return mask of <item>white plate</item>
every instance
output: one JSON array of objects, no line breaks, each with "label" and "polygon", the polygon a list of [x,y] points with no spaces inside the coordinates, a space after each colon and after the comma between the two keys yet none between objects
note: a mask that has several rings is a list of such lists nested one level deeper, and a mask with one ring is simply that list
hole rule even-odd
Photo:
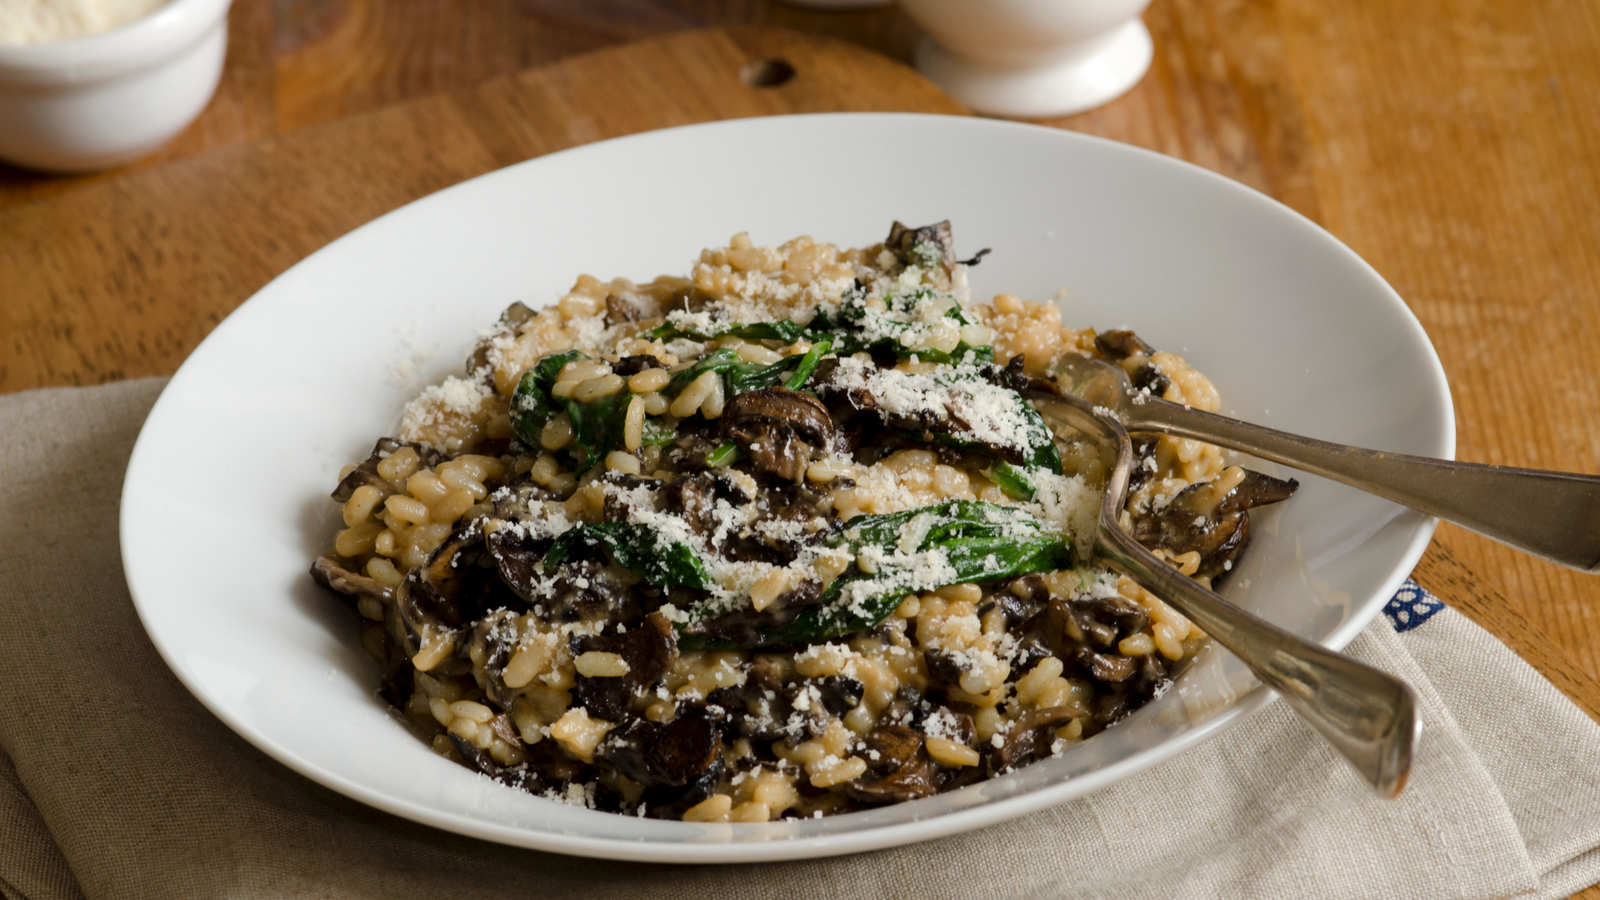
[{"label": "white plate", "polygon": [[[1295,432],[1384,450],[1449,457],[1455,436],[1446,378],[1420,325],[1380,276],[1333,237],[1287,208],[1236,183],[1154,153],[1051,129],[976,119],[902,115],[828,115],[745,120],[655,132],[548,156],[472,180],[401,208],[336,241],[279,277],[222,323],[191,355],[155,405],[131,457],[122,500],[122,550],[133,599],[154,643],[177,675],[210,710],[256,746],[311,779],[386,811],[467,835],[544,850],[631,860],[745,862],[857,852],[964,831],[1089,793],[1218,734],[1270,699],[1225,652],[1207,651],[1176,688],[1104,734],[1021,772],[932,799],[821,820],[738,826],[660,822],[576,809],[517,792],[435,756],[375,698],[376,667],[362,654],[348,607],[313,585],[306,569],[337,529],[337,507],[327,498],[342,464],[364,458],[376,437],[391,432],[413,387],[398,386],[395,367],[422,346],[439,352],[422,374],[431,381],[459,368],[476,333],[516,299],[540,306],[559,296],[580,273],[642,279],[687,271],[699,252],[741,230],[772,244],[802,233],[851,247],[882,240],[892,219],[917,224],[951,218],[960,254],[995,248],[973,273],[974,296],[1062,297],[1067,321],[1102,328],[1130,326],[1158,347],[1180,352],[1216,382],[1228,412]],[[1275,623],[1340,648],[1376,615],[1421,555],[1434,526],[1427,517],[1317,478],[1303,476],[1300,494],[1259,521],[1254,545],[1224,593]]]}]

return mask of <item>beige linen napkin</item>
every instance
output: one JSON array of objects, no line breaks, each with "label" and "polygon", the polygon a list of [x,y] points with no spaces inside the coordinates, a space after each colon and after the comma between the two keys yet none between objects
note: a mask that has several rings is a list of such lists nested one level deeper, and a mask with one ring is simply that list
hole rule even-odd
[{"label": "beige linen napkin", "polygon": [[1223,737],[1085,799],[970,834],[870,854],[783,864],[688,867],[593,861],[508,848],[437,831],[372,810],[299,777],[235,736],[186,692],[156,654],[130,605],[118,555],[119,486],[134,437],[163,383],[146,380],[88,389],[51,389],[0,398],[0,686],[0,893],[32,900],[115,897],[472,897],[677,898],[1054,897],[1159,898],[1564,897],[1600,878],[1600,729],[1520,659],[1466,619],[1447,609],[1425,619],[1432,601],[1419,593],[1396,608],[1401,633],[1383,616],[1350,647],[1353,655],[1395,672],[1418,688],[1426,726],[1415,776],[1401,800],[1381,803],[1281,704],[1275,704]]}]

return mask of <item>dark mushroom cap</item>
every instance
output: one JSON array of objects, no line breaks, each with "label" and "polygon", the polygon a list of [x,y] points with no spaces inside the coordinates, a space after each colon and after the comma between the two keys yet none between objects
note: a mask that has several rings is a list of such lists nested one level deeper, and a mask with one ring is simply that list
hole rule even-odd
[{"label": "dark mushroom cap", "polygon": [[606,312],[605,321],[606,326],[610,327],[638,320],[640,313],[639,308],[629,301],[615,294],[608,294],[605,301]]},{"label": "dark mushroom cap", "polygon": [[654,355],[643,354],[623,357],[612,368],[613,373],[625,377],[633,375],[651,368],[665,368],[664,364]]},{"label": "dark mushroom cap", "polygon": [[652,818],[679,819],[686,810],[709,797],[718,787],[726,770],[719,715],[703,706],[684,708],[670,723],[660,724],[636,718],[609,734],[596,751],[597,758],[609,764],[622,774],[647,787],[639,801],[644,813]]},{"label": "dark mushroom cap", "polygon": [[870,775],[848,783],[847,794],[858,801],[874,804],[902,802],[936,795],[942,790],[946,776],[940,768],[927,756],[922,735],[905,726],[887,725],[875,729],[864,739]]},{"label": "dark mushroom cap", "polygon": [[1096,347],[1109,360],[1119,362],[1135,355],[1150,356],[1157,352],[1152,346],[1143,340],[1132,330],[1110,330],[1096,335],[1094,342]]},{"label": "dark mushroom cap", "polygon": [[722,752],[721,727],[717,717],[701,705],[683,709],[670,723],[660,724],[637,718],[608,734],[596,752],[599,757],[609,762],[625,775],[646,786],[663,785],[681,787],[695,780],[710,768]]},{"label": "dark mushroom cap", "polygon": [[[807,387],[818,392],[822,399],[835,405],[843,416],[853,412],[877,412],[879,407],[874,395],[866,388],[850,385],[847,380],[838,377],[839,362],[837,357],[829,357],[820,362]],[[852,435],[851,439],[859,442],[865,435]],[[867,421],[857,421],[854,426],[858,429]]]},{"label": "dark mushroom cap", "polygon": [[735,474],[724,471],[713,472],[690,472],[667,481],[660,488],[663,510],[685,520],[694,532],[703,536],[711,535],[717,530],[712,515],[718,500],[726,501],[730,506],[742,506],[754,499]]},{"label": "dark mushroom cap", "polygon": [[992,383],[1010,390],[1025,391],[1033,388],[1036,380],[1025,373],[1026,358],[1025,354],[1017,354],[1009,359],[1004,366],[996,364],[985,364],[979,368],[979,374]]},{"label": "dark mushroom cap", "polygon": [[[955,436],[963,443],[980,443],[987,455],[1017,465],[1028,465],[1028,451],[1024,446],[992,442],[978,438],[960,410],[967,388],[952,384],[937,389],[949,399],[942,409],[936,406],[892,412],[880,406],[874,394],[851,377],[840,377],[836,360],[826,360],[818,369],[810,384],[820,397],[838,411],[844,424],[838,433],[849,438],[836,444],[836,450],[862,456],[855,451],[870,440],[877,455],[885,456],[899,445],[925,449],[941,435]],[[1008,390],[1037,391],[1059,396],[1062,389],[1051,380],[1026,376],[1021,370],[1026,360],[1019,354],[1007,366],[987,365],[978,373],[991,383]]]},{"label": "dark mushroom cap", "polygon": [[[505,685],[503,678],[504,669],[515,649],[515,631],[503,626],[515,615],[506,610],[499,610],[475,622],[466,638],[467,646],[466,656],[474,661],[482,659],[481,667],[475,666],[474,675],[489,698],[508,709],[516,700],[515,692]],[[514,741],[506,738],[514,746],[521,746],[520,738]],[[516,733],[507,723],[504,727]]]},{"label": "dark mushroom cap", "polygon": [[[485,541],[486,560],[493,564],[506,591],[514,595],[518,608],[528,608],[537,603],[542,615],[554,621],[625,622],[637,617],[640,607],[631,579],[624,569],[614,563],[600,546],[579,544],[556,566],[547,569],[543,562],[551,544],[548,539],[534,537],[514,522],[503,522],[489,532]],[[615,509],[607,498],[612,518],[625,518],[625,510]]]},{"label": "dark mushroom cap", "polygon": [[343,478],[330,496],[339,503],[347,502],[357,487],[371,485],[390,493],[396,492],[400,489],[377,474],[377,467],[379,463],[402,448],[409,447],[418,453],[423,466],[432,468],[444,460],[441,454],[423,444],[402,442],[394,438],[385,437],[378,439],[368,458]]},{"label": "dark mushroom cap", "polygon": [[1095,690],[1147,695],[1154,686],[1141,680],[1153,665],[1155,678],[1166,678],[1166,671],[1162,664],[1149,656],[1131,657],[1122,655],[1115,649],[1120,640],[1143,631],[1149,624],[1148,614],[1136,604],[1120,596],[1107,597],[1083,595],[1072,599],[1052,598],[1046,610],[1027,623],[1020,644],[1029,657],[1025,665],[1031,666],[1037,655],[1033,649],[1036,644],[1047,644],[1051,653],[1066,662],[1069,675],[1089,678],[1098,683]]},{"label": "dark mushroom cap", "polygon": [[[1047,583],[1039,573],[1029,573],[996,584],[990,598],[992,608],[1000,610],[1005,617],[1008,627],[1013,627],[1030,619],[1047,606],[1051,598]],[[987,606],[980,614],[987,612]]]},{"label": "dark mushroom cap", "polygon": [[623,623],[638,617],[641,603],[633,588],[634,579],[624,568],[610,561],[601,547],[578,547],[571,556],[541,575],[536,566],[542,564],[544,544],[495,544],[499,551],[495,557],[507,593],[514,593],[516,606],[524,609],[534,603],[539,604],[545,616],[554,621],[579,621],[605,623]]},{"label": "dark mushroom cap", "polygon": [[1133,677],[1138,668],[1138,659],[1118,654],[1097,653],[1084,649],[1077,656],[1078,663],[1086,668],[1095,680],[1111,683],[1120,683]]},{"label": "dark mushroom cap", "polygon": [[1139,606],[1126,598],[1083,595],[1064,602],[1057,614],[1064,634],[1073,644],[1100,650],[1114,646],[1121,639],[1142,631],[1148,624],[1148,614]]},{"label": "dark mushroom cap", "polygon": [[716,718],[703,707],[696,707],[685,711],[665,726],[660,728],[658,737],[653,741],[648,754],[648,766],[657,783],[681,786],[694,780],[707,770],[721,757],[722,747],[720,728]]},{"label": "dark mushroom cap", "polygon": [[640,804],[648,817],[669,820],[679,820],[688,809],[708,798],[716,792],[722,781],[727,766],[720,752],[705,771],[692,781],[681,787],[666,785],[654,785],[648,788],[641,798]]},{"label": "dark mushroom cap", "polygon": [[505,607],[525,611],[529,604],[511,589],[500,576],[496,559],[486,546],[482,520],[478,519],[458,528],[432,553],[425,565],[409,572],[398,593],[406,595],[422,609],[437,616],[438,620],[450,628],[460,628],[481,618],[489,611]]},{"label": "dark mushroom cap", "polygon": [[1169,377],[1155,363],[1147,363],[1137,368],[1130,378],[1134,388],[1143,390],[1156,397],[1163,397],[1172,383]]},{"label": "dark mushroom cap", "polygon": [[758,654],[753,661],[745,684],[713,690],[707,697],[706,705],[726,713],[725,730],[730,738],[742,737],[761,742],[793,738],[797,698],[808,693],[807,711],[800,716],[808,733],[822,733],[828,727],[823,712],[841,717],[860,704],[865,686],[858,680],[843,676],[831,676],[814,679],[796,677],[792,655]]},{"label": "dark mushroom cap", "polygon": [[1222,496],[1215,506],[1215,513],[1229,514],[1289,499],[1299,486],[1295,479],[1282,480],[1246,469],[1242,480],[1231,490]]},{"label": "dark mushroom cap", "polygon": [[931,225],[910,228],[897,221],[893,222],[884,246],[904,264],[909,265],[918,262],[913,251],[918,245],[931,244],[937,251],[935,258],[938,285],[942,289],[947,288],[958,262],[954,250],[952,229],[949,221],[945,220]]},{"label": "dark mushroom cap", "polygon": [[573,702],[577,706],[584,706],[590,715],[611,722],[621,722],[630,712],[634,700],[656,684],[678,658],[676,634],[669,620],[659,611],[648,614],[642,624],[621,633],[572,636],[569,642],[573,657],[589,652],[605,652],[617,654],[627,664],[629,671],[624,675],[612,677],[577,676]]},{"label": "dark mushroom cap", "polygon": [[814,449],[831,448],[836,430],[828,410],[815,396],[775,386],[736,395],[724,408],[719,427],[721,437],[744,444],[756,470],[770,472],[787,481],[796,481],[804,472]]},{"label": "dark mushroom cap", "polygon": [[1050,730],[1065,724],[1072,719],[1089,716],[1088,711],[1069,706],[1058,706],[1029,712],[1017,719],[999,747],[989,746],[986,760],[990,774],[999,774],[1030,761],[1048,750],[1052,742]]},{"label": "dark mushroom cap", "polygon": [[483,531],[476,522],[457,530],[439,546],[424,564],[408,572],[395,591],[395,602],[385,608],[392,636],[412,654],[421,649],[421,635],[430,631],[461,629],[490,610],[513,605],[526,610],[526,605],[506,588],[495,571],[493,561],[483,547]]},{"label": "dark mushroom cap", "polygon": [[815,396],[779,386],[773,386],[737,395],[726,404],[721,420],[725,433],[728,428],[750,422],[770,422],[784,424],[792,428],[796,435],[814,446],[825,447],[831,445],[834,429],[833,421],[827,408]]},{"label": "dark mushroom cap", "polygon": [[1008,680],[1018,680],[1044,658],[1057,655],[1057,646],[1063,643],[1061,617],[1052,617],[1051,606],[1047,606],[1024,621],[1019,628],[1012,630],[1017,639]]},{"label": "dark mushroom cap", "polygon": [[954,713],[953,716],[947,716],[944,737],[962,745],[971,746],[976,739],[976,729],[975,724],[971,716],[965,713]]},{"label": "dark mushroom cap", "polygon": [[875,771],[888,772],[914,761],[924,746],[924,736],[917,731],[904,726],[890,725],[874,729],[864,740],[869,767]]},{"label": "dark mushroom cap", "polygon": [[1122,365],[1129,371],[1133,386],[1137,389],[1143,389],[1153,396],[1162,397],[1171,385],[1171,380],[1161,369],[1148,359],[1158,351],[1133,332],[1125,330],[1114,330],[1101,333],[1095,337],[1095,347],[1110,361]]},{"label": "dark mushroom cap", "polygon": [[1148,482],[1156,468],[1154,460],[1159,440],[1159,435],[1138,435],[1132,437],[1133,460],[1130,469],[1128,488],[1130,494],[1137,492]]},{"label": "dark mushroom cap", "polygon": [[311,575],[318,584],[342,594],[357,597],[365,596],[374,598],[386,604],[390,603],[394,600],[395,589],[380,583],[371,578],[353,573],[341,567],[326,555],[318,558],[311,567]]},{"label": "dark mushroom cap", "polygon": [[850,677],[837,675],[823,677],[816,685],[824,707],[831,715],[843,716],[858,706],[864,695],[864,686],[862,682]]},{"label": "dark mushroom cap", "polygon": [[471,565],[462,565],[469,561],[460,557],[464,554],[476,555],[482,548],[484,537],[481,526],[475,522],[453,532],[431,555],[424,567],[420,569],[423,579],[442,599],[451,600],[463,585]]},{"label": "dark mushroom cap", "polygon": [[942,649],[928,648],[924,650],[924,659],[929,675],[937,681],[952,685],[959,684],[961,676],[971,668],[971,662],[963,655],[958,655]]},{"label": "dark mushroom cap", "polygon": [[496,563],[500,575],[505,584],[520,597],[527,601],[532,601],[536,598],[538,576],[547,544],[530,538],[523,529],[502,527],[494,530],[486,539],[487,550]]},{"label": "dark mushroom cap", "polygon": [[1219,492],[1217,482],[1198,483],[1187,487],[1159,512],[1134,515],[1132,534],[1146,547],[1165,549],[1175,554],[1198,552],[1202,558],[1197,575],[1216,578],[1229,569],[1248,544],[1250,527],[1246,510],[1286,499],[1298,488],[1298,481],[1278,479],[1248,470],[1243,470],[1238,480],[1227,492]]},{"label": "dark mushroom cap", "polygon": [[879,722],[901,725],[920,730],[933,710],[933,705],[927,698],[924,692],[910,685],[902,685],[890,703],[879,715]]},{"label": "dark mushroom cap", "polygon": [[788,697],[773,690],[770,698],[767,692],[755,684],[753,679],[747,679],[746,684],[715,689],[706,698],[707,705],[724,711],[727,715],[727,729],[730,737],[742,737],[757,741],[780,740],[784,735],[784,727],[793,710]]},{"label": "dark mushroom cap", "polygon": [[715,482],[709,474],[702,472],[693,472],[672,479],[663,486],[661,493],[664,510],[685,521],[696,534],[707,535],[715,529],[710,515],[715,507]]},{"label": "dark mushroom cap", "polygon": [[1124,717],[1149,700],[1154,694],[1157,688],[1169,680],[1170,674],[1167,664],[1154,653],[1136,658],[1136,669],[1133,675],[1125,681],[1108,685],[1109,691],[1094,697],[1092,717],[1085,725],[1087,735]]}]

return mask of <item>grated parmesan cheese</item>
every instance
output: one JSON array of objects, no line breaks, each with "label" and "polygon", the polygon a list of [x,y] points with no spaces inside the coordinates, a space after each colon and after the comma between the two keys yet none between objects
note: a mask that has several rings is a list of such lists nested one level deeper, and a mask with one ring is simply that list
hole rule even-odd
[{"label": "grated parmesan cheese", "polygon": [[168,0],[6,0],[0,3],[0,44],[26,44],[58,41],[98,34],[121,26],[148,15],[165,4]]}]

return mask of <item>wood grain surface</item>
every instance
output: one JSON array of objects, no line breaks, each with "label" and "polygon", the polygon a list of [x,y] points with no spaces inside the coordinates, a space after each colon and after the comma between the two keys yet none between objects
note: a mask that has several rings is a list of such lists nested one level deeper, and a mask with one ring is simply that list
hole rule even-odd
[{"label": "wood grain surface", "polygon": [[[737,117],[839,110],[917,110],[961,114],[963,109],[901,65],[843,42],[813,39],[791,32],[739,29],[685,34],[584,55],[450,93],[437,93],[400,104],[126,173],[89,180],[59,194],[0,208],[0,282],[8,301],[1,305],[0,391],[56,384],[84,384],[172,372],[211,328],[276,274],[343,233],[413,199],[499,167],[571,146],[645,130]],[[802,74],[774,88],[751,87],[741,81],[747,65],[782,58]]]},{"label": "wood grain surface", "polygon": [[[920,34],[897,9],[828,14],[751,0],[235,0],[227,66],[216,100],[193,126],[160,153],[122,171],[59,179],[0,168],[0,392],[170,372],[221,317],[277,273],[341,233],[418,196],[513,161],[614,135],[716,118],[841,109],[962,110],[893,60],[908,61]],[[1326,227],[1368,260],[1405,298],[1435,342],[1455,396],[1459,459],[1600,473],[1600,386],[1586,357],[1600,342],[1600,7],[1591,0],[1370,0],[1356,5],[1304,0],[1155,0],[1145,15],[1157,48],[1151,73],[1126,96],[1096,111],[1044,123],[1121,140],[1194,162],[1270,194]],[[1506,641],[1597,718],[1600,714],[1600,578],[1563,571],[1445,524],[1417,572],[1418,579]],[[783,57],[799,73],[787,84],[763,89],[740,82],[746,65]],[[805,34],[746,29],[679,35],[692,28],[776,24]]]}]

